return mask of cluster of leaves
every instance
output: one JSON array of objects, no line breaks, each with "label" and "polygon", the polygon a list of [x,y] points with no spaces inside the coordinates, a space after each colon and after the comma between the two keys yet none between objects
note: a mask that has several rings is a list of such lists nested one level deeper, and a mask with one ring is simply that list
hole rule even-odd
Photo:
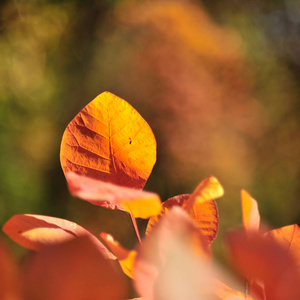
[{"label": "cluster of leaves", "polygon": [[[246,282],[246,287],[242,292],[223,283],[228,282],[228,278],[213,261],[210,246],[217,236],[219,221],[215,199],[223,195],[223,188],[216,178],[211,176],[203,180],[192,193],[175,196],[162,203],[157,194],[142,190],[151,172],[156,159],[156,141],[148,124],[128,103],[112,94],[106,92],[101,94],[90,103],[70,122],[62,138],[60,159],[70,192],[74,196],[98,206],[125,211],[130,215],[138,242],[136,249],[125,249],[111,234],[100,232],[98,238],[82,227],[72,222],[54,217],[28,214],[13,216],[3,227],[3,231],[16,242],[26,248],[34,250],[22,268],[18,268],[1,246],[0,249],[0,263],[1,273],[6,275],[0,277],[0,299],[127,299],[137,297],[145,299],[261,299],[265,300],[300,299],[300,290],[297,285],[300,280],[300,232],[297,224],[265,232],[260,230],[260,219],[257,203],[246,191],[242,191],[242,205],[244,229],[229,234],[228,241],[233,263]],[[135,218],[149,219],[145,238],[141,238]]]}]

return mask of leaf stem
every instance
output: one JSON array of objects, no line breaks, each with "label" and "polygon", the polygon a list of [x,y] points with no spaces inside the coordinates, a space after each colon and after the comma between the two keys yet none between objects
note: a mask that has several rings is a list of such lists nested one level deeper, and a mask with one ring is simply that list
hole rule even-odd
[{"label": "leaf stem", "polygon": [[136,220],[130,212],[130,217],[135,231],[139,244],[141,244],[141,240],[139,232],[137,225]]},{"label": "leaf stem", "polygon": [[249,291],[250,287],[250,284],[248,280],[249,279],[246,279],[245,284],[245,298],[246,300],[249,294],[250,296],[250,289]]}]

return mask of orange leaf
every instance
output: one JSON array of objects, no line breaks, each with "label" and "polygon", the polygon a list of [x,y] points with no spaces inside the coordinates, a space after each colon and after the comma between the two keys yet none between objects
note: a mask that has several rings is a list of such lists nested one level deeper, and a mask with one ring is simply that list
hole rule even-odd
[{"label": "orange leaf", "polygon": [[105,233],[101,233],[100,236],[104,241],[107,245],[111,251],[117,258],[125,274],[130,277],[133,278],[133,267],[136,255],[136,251],[126,249],[122,246],[109,234]]},{"label": "orange leaf", "polygon": [[5,223],[2,230],[14,241],[24,247],[32,250],[39,251],[45,246],[59,243],[73,239],[82,236],[88,236],[106,258],[115,259],[115,258],[99,240],[84,228],[72,222],[66,220],[53,217],[29,214],[25,214],[23,215],[15,215]]},{"label": "orange leaf", "polygon": [[199,227],[200,228],[202,233],[207,239],[210,245],[213,242],[217,235],[219,227],[219,219],[217,206],[215,200],[211,199],[204,202],[195,202],[191,209],[187,212],[193,219]]},{"label": "orange leaf", "polygon": [[[192,208],[188,212],[188,213],[199,227],[201,230],[204,237],[205,235],[210,245],[217,235],[219,222],[217,205],[213,199],[202,202],[202,201],[194,203]],[[177,206],[184,207],[184,203],[190,198],[191,194],[183,194],[170,198],[162,203],[162,209],[159,215],[150,218],[147,227],[146,232],[147,236],[152,230],[155,225],[159,222],[160,218],[168,212],[173,206]]]},{"label": "orange leaf", "polygon": [[300,299],[300,291],[299,286],[300,278],[300,274],[295,262],[294,257],[287,252],[285,247],[269,236],[264,236],[257,232],[250,232],[247,234],[244,232],[237,232],[231,234],[229,237],[229,244],[231,249],[233,262],[234,262],[237,269],[247,278],[255,281],[256,282],[262,282],[265,288],[266,299],[278,300],[283,299],[295,300]]},{"label": "orange leaf", "polygon": [[300,229],[298,225],[294,224],[269,231],[267,234],[268,235],[278,242],[285,250],[286,251],[286,255],[292,255],[298,268],[298,269],[300,273]]},{"label": "orange leaf", "polygon": [[126,284],[124,276],[115,261],[105,259],[88,237],[80,237],[76,239],[42,248],[41,251],[34,254],[25,265],[23,276],[25,299],[32,299],[62,300],[69,299],[76,300],[87,299],[97,299],[102,300],[113,299],[118,300],[128,298],[128,288]]},{"label": "orange leaf", "polygon": [[96,205],[103,206],[112,209],[119,209],[127,211],[135,217],[144,218],[148,218],[159,213],[161,209],[161,202],[159,197],[157,194],[124,187],[78,175],[72,172],[67,172],[66,176],[68,183],[69,189],[72,195],[78,197]]},{"label": "orange leaf", "polygon": [[20,295],[20,291],[18,283],[18,272],[16,263],[13,259],[9,254],[8,249],[6,249],[2,243],[1,241],[0,244],[0,295],[0,299],[7,300],[8,300],[12,299],[17,300],[21,299]]},{"label": "orange leaf", "polygon": [[71,171],[86,176],[124,186],[140,189],[142,189],[151,172],[156,160],[156,142],[150,127],[147,123],[132,106],[122,99],[108,92],[104,92],[98,96],[78,113],[76,117],[70,122],[66,129],[62,138],[60,156],[61,163],[64,173]]},{"label": "orange leaf", "polygon": [[247,231],[256,230],[256,232],[259,228],[260,224],[260,216],[258,208],[257,201],[251,197],[249,193],[242,189],[241,194],[241,200],[242,208],[243,222],[244,226]]},{"label": "orange leaf", "polygon": [[[203,287],[203,281],[210,280],[208,273],[209,268],[207,258],[210,253],[206,239],[202,236],[201,232],[184,210],[178,207],[173,207],[161,220],[149,235],[145,238],[137,252],[134,269],[135,286],[139,294],[146,299],[174,299],[170,296],[178,291],[178,295],[175,299],[197,299],[190,294],[197,295],[205,293],[202,289]],[[199,297],[198,299],[207,299]]]}]

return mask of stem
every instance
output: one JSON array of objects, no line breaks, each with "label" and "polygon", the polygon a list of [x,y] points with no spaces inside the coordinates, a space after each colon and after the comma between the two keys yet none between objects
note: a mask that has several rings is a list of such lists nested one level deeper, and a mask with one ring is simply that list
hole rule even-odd
[{"label": "stem", "polygon": [[249,292],[250,286],[249,282],[246,278],[245,285],[245,299],[247,299],[247,296],[250,295],[250,290]]},{"label": "stem", "polygon": [[131,213],[129,213],[131,218],[132,223],[137,237],[139,244],[141,244],[141,240],[139,232],[135,218],[133,217]]}]

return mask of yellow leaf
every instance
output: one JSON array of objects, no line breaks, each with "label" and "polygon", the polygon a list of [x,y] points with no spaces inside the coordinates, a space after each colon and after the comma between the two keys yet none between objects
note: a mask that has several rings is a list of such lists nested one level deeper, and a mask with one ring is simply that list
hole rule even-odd
[{"label": "yellow leaf", "polygon": [[133,278],[133,269],[135,258],[137,254],[137,252],[133,250],[130,250],[126,249],[109,234],[103,233],[101,233],[100,236],[104,241],[107,245],[111,251],[117,258],[124,273],[131,278]]},{"label": "yellow leaf", "polygon": [[260,225],[260,215],[259,213],[257,201],[251,197],[249,193],[244,190],[241,191],[242,212],[243,218],[243,222],[244,226],[247,231],[252,230],[258,230]]},{"label": "yellow leaf", "polygon": [[202,180],[188,200],[184,205],[184,209],[188,210],[192,208],[194,204],[195,203],[199,203],[218,198],[224,195],[224,191],[223,188],[217,179],[213,176],[210,176]]}]

